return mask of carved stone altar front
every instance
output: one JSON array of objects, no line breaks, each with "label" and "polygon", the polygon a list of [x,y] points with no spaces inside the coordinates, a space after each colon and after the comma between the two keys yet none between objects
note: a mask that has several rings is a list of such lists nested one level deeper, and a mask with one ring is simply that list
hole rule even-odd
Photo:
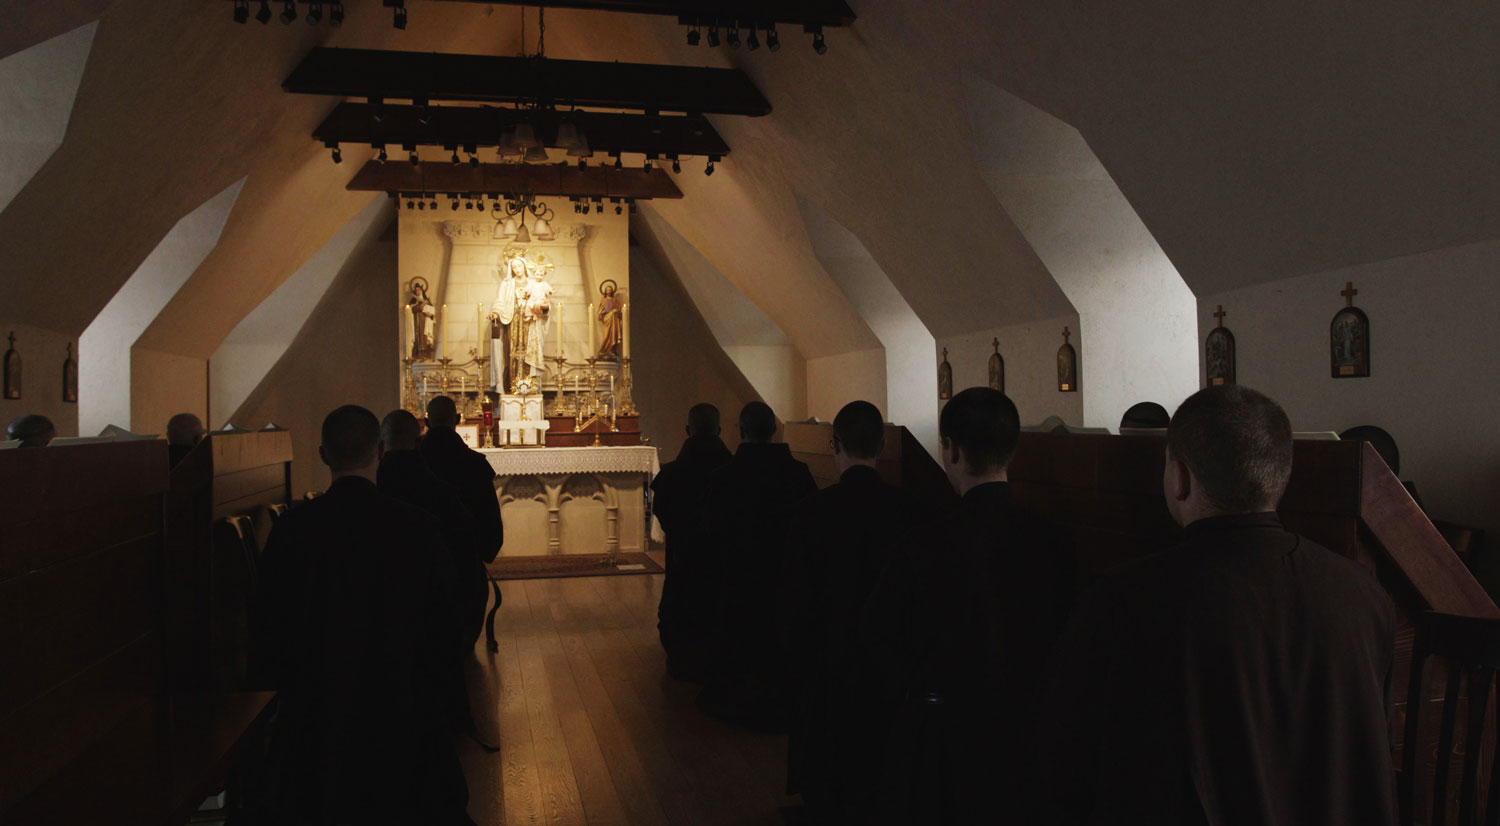
[{"label": "carved stone altar front", "polygon": [[610,554],[642,552],[647,548],[646,490],[659,469],[658,452],[655,447],[599,447],[481,450],[497,473],[496,486],[505,528],[505,543],[500,552],[505,557],[581,554]]}]

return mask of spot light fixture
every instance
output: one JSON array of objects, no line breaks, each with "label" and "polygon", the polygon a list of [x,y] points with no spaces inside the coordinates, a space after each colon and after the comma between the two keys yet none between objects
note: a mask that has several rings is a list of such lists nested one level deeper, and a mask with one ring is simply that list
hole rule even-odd
[{"label": "spot light fixture", "polygon": [[406,208],[409,210],[415,208],[415,202],[411,199],[409,197],[406,203]]},{"label": "spot light fixture", "polygon": [[456,147],[445,147],[451,151],[450,163],[455,166],[459,165],[461,163],[461,159],[459,155]]},{"label": "spot light fixture", "polygon": [[727,31],[727,43],[731,49],[739,49],[741,41],[737,24],[731,22]]},{"label": "spot light fixture", "polygon": [[614,167],[617,171],[623,169],[623,165],[622,156],[617,154],[615,158]]},{"label": "spot light fixture", "polygon": [[671,156],[672,164],[672,171],[675,173],[681,173],[681,166],[679,158],[675,155]]},{"label": "spot light fixture", "polygon": [[258,22],[264,25],[268,23],[272,16],[269,0],[260,0],[259,6],[255,18]]},{"label": "spot light fixture", "polygon": [[344,20],[344,8],[342,2],[335,2],[331,4],[329,16],[329,21],[331,26],[336,27],[341,26]]},{"label": "spot light fixture", "polygon": [[451,211],[457,211],[460,206],[460,201],[456,193],[451,196]]},{"label": "spot light fixture", "polygon": [[776,27],[772,24],[766,28],[765,40],[768,51],[773,52],[779,51],[780,47],[779,36]]},{"label": "spot light fixture", "polygon": [[720,44],[720,37],[718,29],[717,22],[713,22],[708,29],[707,38],[707,43],[710,48],[717,48]]},{"label": "spot light fixture", "polygon": [[418,165],[419,161],[419,158],[414,144],[407,144],[402,147],[409,153],[408,161],[414,166]]},{"label": "spot light fixture", "polygon": [[686,35],[687,45],[694,47],[698,46],[701,41],[701,34],[698,25],[694,24],[689,30]]},{"label": "spot light fixture", "polygon": [[330,142],[330,143],[324,145],[331,149],[332,160],[336,164],[342,163],[342,158],[341,151],[338,144],[335,142]]},{"label": "spot light fixture", "polygon": [[244,24],[248,22],[249,16],[249,5],[248,0],[235,0],[233,12],[233,21],[239,24]]},{"label": "spot light fixture", "polygon": [[405,30],[407,27],[407,11],[404,6],[404,0],[395,0],[395,4],[393,10],[393,27],[399,30]]},{"label": "spot light fixture", "polygon": [[435,210],[439,207],[435,196],[428,196],[432,198],[431,199],[429,206],[430,209]]},{"label": "spot light fixture", "polygon": [[747,48],[751,51],[757,50],[761,45],[756,28],[752,25],[749,29],[746,41]]},{"label": "spot light fixture", "polygon": [[283,10],[279,17],[282,23],[288,25],[295,21],[298,15],[295,0],[286,0]]},{"label": "spot light fixture", "polygon": [[827,51],[827,46],[821,26],[812,28],[813,38],[813,48],[816,53],[823,56]]},{"label": "spot light fixture", "polygon": [[468,160],[471,167],[478,167],[480,162],[477,156],[477,145],[473,144],[469,144],[464,147],[464,150],[469,156]]},{"label": "spot light fixture", "polygon": [[617,199],[615,202],[614,211],[616,215],[620,215],[623,211],[623,206]]},{"label": "spot light fixture", "polygon": [[317,25],[322,22],[323,14],[322,2],[312,2],[308,6],[309,10],[306,16],[306,20],[309,25]]},{"label": "spot light fixture", "polygon": [[709,156],[705,169],[705,176],[711,176],[715,170],[715,162],[720,158],[717,156]]},{"label": "spot light fixture", "polygon": [[388,159],[388,154],[385,145],[380,143],[374,143],[370,145],[372,149],[377,150],[376,161],[379,163],[384,164]]}]

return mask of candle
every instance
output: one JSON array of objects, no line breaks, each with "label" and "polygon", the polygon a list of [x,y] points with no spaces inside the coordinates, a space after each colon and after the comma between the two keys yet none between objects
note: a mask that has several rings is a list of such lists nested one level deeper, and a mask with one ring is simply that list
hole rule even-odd
[{"label": "candle", "polygon": [[428,392],[428,375],[424,373],[422,383],[423,393],[425,396]]},{"label": "candle", "polygon": [[630,359],[630,308],[628,304],[625,304],[622,309],[622,358],[626,359]]},{"label": "candle", "polygon": [[477,357],[484,357],[484,342],[487,337],[485,328],[486,326],[483,311],[483,303],[478,303],[476,307],[477,338],[475,352]]},{"label": "candle", "polygon": [[436,333],[439,339],[439,351],[438,355],[439,359],[446,358],[447,337],[443,328],[443,323],[447,320],[448,316],[447,305],[443,304],[438,315],[437,322],[435,326]]},{"label": "candle", "polygon": [[590,303],[588,310],[589,344],[588,354],[593,355],[597,353],[597,349],[595,345],[595,329],[596,316],[594,304]]},{"label": "candle", "polygon": [[564,357],[563,346],[562,308],[563,302],[559,301],[554,301],[552,315],[558,321],[558,329],[556,339],[556,355],[559,359]]},{"label": "candle", "polygon": [[612,399],[614,394],[614,389],[615,379],[614,375],[609,375],[609,387]]},{"label": "candle", "polygon": [[461,384],[460,388],[461,394],[466,393],[466,383],[467,377],[466,373],[461,376]]}]

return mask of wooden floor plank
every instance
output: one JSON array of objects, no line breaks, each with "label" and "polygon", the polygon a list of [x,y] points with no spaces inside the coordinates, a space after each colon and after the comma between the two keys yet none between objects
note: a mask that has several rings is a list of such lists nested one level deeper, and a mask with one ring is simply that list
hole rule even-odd
[{"label": "wooden floor plank", "polygon": [[[476,648],[476,663],[471,667],[469,684],[472,710],[479,730],[502,748],[498,754],[488,755],[471,742],[464,743],[461,753],[470,788],[470,815],[477,823],[513,826],[544,826],[546,821],[531,734],[515,634],[508,625],[498,625],[497,630],[498,653],[489,652],[482,637]],[[504,582],[502,589],[506,605],[512,606],[525,599],[518,586]]]},{"label": "wooden floor plank", "polygon": [[639,697],[627,669],[620,664],[634,659],[628,653],[629,643],[622,637],[606,636],[610,615],[602,609],[597,594],[587,582],[565,592],[568,607],[587,618],[588,626],[579,637],[584,654],[589,657],[602,690],[609,697],[618,721],[629,737],[669,822],[675,826],[688,826],[713,822],[713,818],[691,781],[692,775],[673,758],[660,727],[660,721],[654,718]]},{"label": "wooden floor plank", "polygon": [[552,618],[551,604],[561,599],[558,580],[528,580],[526,586],[532,617],[536,624],[535,638],[551,691],[551,700],[567,749],[573,776],[588,823],[594,826],[626,826],[628,819],[598,741],[587,709],[578,690],[571,666],[566,657]]},{"label": "wooden floor plank", "polygon": [[790,801],[783,795],[785,739],[732,728],[702,714],[693,703],[699,687],[668,679],[655,627],[661,575],[502,582],[504,605],[496,620],[498,652],[491,655],[480,641],[469,677],[476,719],[482,732],[499,741],[501,754],[485,755],[476,747],[464,746],[462,755],[471,790],[470,813],[478,823],[535,826],[781,826],[778,807]]},{"label": "wooden floor plank", "polygon": [[601,604],[615,613],[617,621],[612,632],[623,637],[628,654],[634,657],[631,672],[640,697],[667,732],[670,746],[678,752],[679,764],[698,775],[697,785],[705,794],[707,805],[716,822],[740,824],[760,823],[780,824],[776,808],[785,802],[746,761],[736,744],[744,738],[762,736],[719,723],[698,710],[694,701],[700,687],[672,680],[666,676],[665,658],[656,635],[654,619],[660,577],[613,577],[589,579],[600,596]]},{"label": "wooden floor plank", "polygon": [[548,826],[581,826],[587,823],[561,723],[553,702],[552,692],[538,641],[538,624],[530,609],[528,590],[523,587],[516,591],[520,596],[515,605],[507,598],[505,609],[509,620],[514,623],[520,664],[520,670],[532,742],[536,755],[536,767],[542,791],[543,808]]}]

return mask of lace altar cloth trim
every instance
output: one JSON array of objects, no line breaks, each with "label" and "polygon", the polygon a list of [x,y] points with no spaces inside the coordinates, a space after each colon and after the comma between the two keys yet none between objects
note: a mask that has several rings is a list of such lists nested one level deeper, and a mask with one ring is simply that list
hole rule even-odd
[{"label": "lace altar cloth trim", "polygon": [[649,446],[629,446],[615,447],[601,447],[507,449],[481,450],[498,476],[530,476],[589,473],[640,473],[656,475],[660,468],[657,448]]}]

